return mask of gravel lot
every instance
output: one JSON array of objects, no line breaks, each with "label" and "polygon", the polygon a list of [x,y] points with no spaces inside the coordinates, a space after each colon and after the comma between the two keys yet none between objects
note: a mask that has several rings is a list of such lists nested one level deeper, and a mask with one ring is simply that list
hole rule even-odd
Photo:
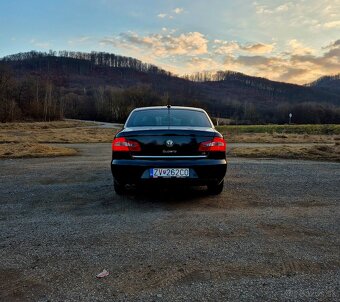
[{"label": "gravel lot", "polygon": [[[308,161],[230,159],[224,192],[218,197],[207,196],[203,188],[170,189],[160,188],[156,190],[137,192],[132,188],[124,198],[114,195],[109,165],[110,159],[110,144],[83,144],[74,146],[80,150],[80,156],[57,158],[0,160],[0,301],[228,301],[282,300],[287,301],[340,301],[340,210],[340,164]],[[111,275],[99,280],[94,276],[106,268]]]}]

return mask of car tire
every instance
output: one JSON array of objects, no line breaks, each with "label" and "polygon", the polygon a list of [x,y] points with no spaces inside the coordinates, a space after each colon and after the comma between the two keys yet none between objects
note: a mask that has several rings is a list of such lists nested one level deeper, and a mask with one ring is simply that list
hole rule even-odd
[{"label": "car tire", "polygon": [[212,195],[216,195],[220,194],[223,190],[224,185],[224,181],[221,181],[223,182],[210,184],[208,186],[208,193]]},{"label": "car tire", "polygon": [[114,181],[114,189],[117,195],[123,195],[125,192],[125,184],[117,182],[118,181]]}]

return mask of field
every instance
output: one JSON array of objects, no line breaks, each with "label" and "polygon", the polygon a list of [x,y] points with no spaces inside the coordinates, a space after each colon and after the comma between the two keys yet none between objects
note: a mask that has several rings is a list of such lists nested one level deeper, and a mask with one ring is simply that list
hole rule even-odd
[{"label": "field", "polygon": [[340,135],[340,125],[332,125],[326,124],[328,125],[233,125],[219,126],[215,127],[221,132],[226,133],[238,134],[245,133],[255,133],[288,134],[316,135]]},{"label": "field", "polygon": [[0,158],[40,157],[66,156],[77,154],[77,150],[73,148],[62,146],[58,144],[85,143],[93,143],[110,142],[112,139],[116,130],[98,127],[98,124],[90,122],[74,121],[57,121],[55,122],[43,122],[21,123],[10,123],[0,124]]},{"label": "field", "polygon": [[[228,146],[228,156],[263,158],[269,158],[273,157],[284,158],[340,161],[339,143],[340,139],[340,125],[261,125],[239,126],[230,125],[215,127],[225,136]],[[68,121],[20,123],[10,123],[0,124],[0,158],[59,156],[76,154],[77,150],[66,144],[91,143],[110,143],[114,135],[118,130],[119,125],[111,125],[107,127],[102,123],[66,120]],[[257,144],[267,144],[262,146]]]},{"label": "field", "polygon": [[256,158],[275,158],[296,159],[315,160],[340,161],[340,144],[337,143],[332,145],[281,145],[269,147],[263,147],[259,146],[255,147],[235,147],[230,149],[228,153],[229,156],[241,157]]},{"label": "field", "polygon": [[334,143],[340,139],[340,125],[251,125],[247,126],[241,125],[237,126],[231,125],[233,126],[219,126],[215,128],[222,133],[228,142],[233,143],[264,143],[285,144],[283,143],[296,144],[306,143],[329,144]]},{"label": "field", "polygon": [[77,121],[59,121],[55,122],[43,122],[21,123],[8,123],[0,124],[0,143],[9,143],[14,142],[23,143],[27,142],[34,143],[87,143],[110,142],[115,134],[112,129],[99,127],[100,123]]}]

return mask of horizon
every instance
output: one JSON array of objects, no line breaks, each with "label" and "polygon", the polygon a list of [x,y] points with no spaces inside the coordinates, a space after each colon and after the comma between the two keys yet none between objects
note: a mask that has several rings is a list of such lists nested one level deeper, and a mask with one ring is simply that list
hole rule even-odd
[{"label": "horizon", "polygon": [[0,14],[0,25],[7,31],[0,33],[0,57],[32,50],[47,52],[51,49],[87,52],[107,52],[138,59],[146,63],[150,63],[179,76],[206,71],[215,72],[219,70],[240,72],[250,76],[262,77],[270,80],[296,84],[306,84],[314,81],[323,76],[335,75],[340,72],[340,0],[310,1],[253,1],[247,0],[240,3],[229,1],[213,0],[207,3],[201,0],[192,3],[187,0],[168,0],[161,3],[155,3],[151,0],[144,0],[137,3],[127,3],[121,0],[83,1],[61,1],[57,4],[37,0],[32,2],[17,4],[4,2]]}]

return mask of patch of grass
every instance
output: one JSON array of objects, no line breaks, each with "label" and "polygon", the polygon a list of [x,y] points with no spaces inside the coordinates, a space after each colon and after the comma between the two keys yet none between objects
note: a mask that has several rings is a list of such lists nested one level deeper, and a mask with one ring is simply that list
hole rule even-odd
[{"label": "patch of grass", "polygon": [[217,126],[216,129],[222,133],[229,134],[253,133],[290,134],[297,134],[320,135],[340,135],[340,125],[331,124],[323,125],[316,125],[312,124],[310,125],[233,125]]},{"label": "patch of grass", "polygon": [[340,135],[318,135],[300,134],[266,133],[224,133],[224,137],[228,143],[298,143],[296,144],[303,143],[333,143],[340,140]]},{"label": "patch of grass", "polygon": [[12,142],[23,143],[90,143],[111,142],[117,130],[113,129],[96,127],[91,127],[94,123],[73,121],[59,121],[48,123],[40,122],[32,123],[14,123],[0,124],[0,143],[8,143]]},{"label": "patch of grass", "polygon": [[288,146],[260,147],[234,147],[229,150],[229,156],[243,157],[254,158],[276,158],[297,159],[316,160],[335,161],[340,162],[340,144],[335,144],[333,145],[326,145],[300,146]]},{"label": "patch of grass", "polygon": [[55,129],[69,128],[82,127],[87,127],[96,125],[95,123],[84,121],[53,121],[49,122],[29,122],[7,123],[0,123],[0,131],[3,130],[7,129],[12,130],[34,130]]},{"label": "patch of grass", "polygon": [[6,143],[4,144],[0,144],[0,158],[16,158],[39,157],[48,157],[65,156],[69,156],[74,155],[78,152],[74,149],[56,146],[52,146],[43,144],[31,143]]}]

